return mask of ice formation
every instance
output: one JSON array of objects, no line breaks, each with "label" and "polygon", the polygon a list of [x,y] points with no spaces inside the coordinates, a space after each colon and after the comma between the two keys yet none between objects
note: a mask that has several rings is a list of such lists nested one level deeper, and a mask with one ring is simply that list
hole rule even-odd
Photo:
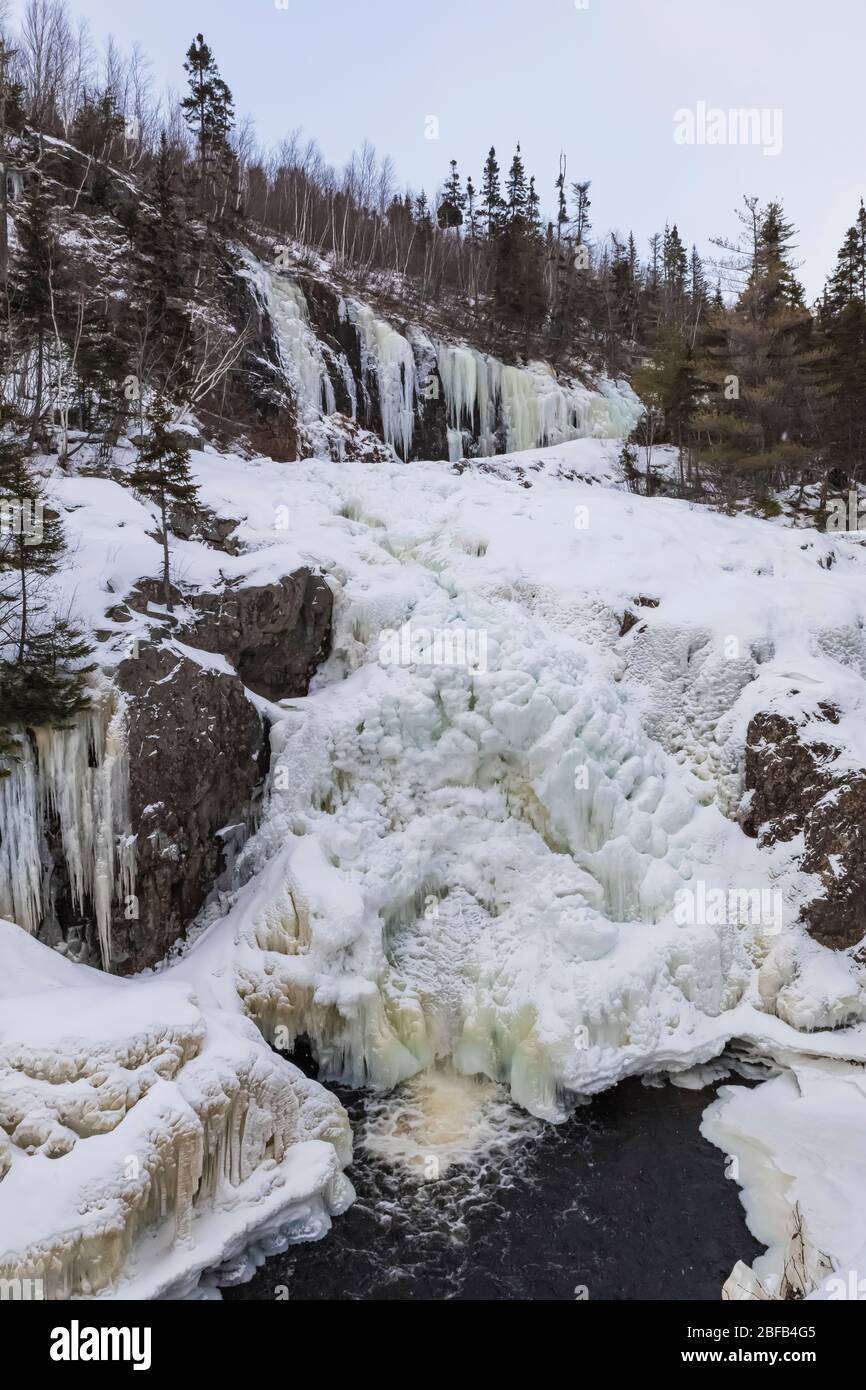
[{"label": "ice formation", "polygon": [[91,709],[75,717],[67,729],[40,728],[19,740],[10,775],[0,780],[0,917],[12,918],[31,933],[38,927],[48,906],[45,897],[45,863],[48,857],[43,830],[49,818],[56,818],[74,909],[92,909],[97,926],[103,965],[110,968],[110,929],[112,906],[134,892],[135,840],[130,836],[127,806],[128,769],[123,699],[105,679]]},{"label": "ice formation", "polygon": [[374,314],[370,308],[353,299],[341,301],[341,311],[356,329],[361,347],[362,385],[365,390],[368,378],[375,378],[381,412],[383,438],[405,461],[409,458],[412,444],[416,395],[415,360],[411,345],[406,338]]},{"label": "ice formation", "polygon": [[504,435],[505,452],[523,451],[590,436],[608,438],[628,435],[637,423],[643,407],[627,385],[603,380],[595,392],[576,382],[561,382],[547,363],[534,362],[524,367],[505,366],[495,358],[464,346],[441,345],[438,352],[438,369],[447,402],[451,461],[462,459],[465,448],[464,432],[477,440],[477,453],[486,458],[502,451],[499,435]]},{"label": "ice formation", "polygon": [[[852,767],[866,766],[863,550],[848,541],[613,488],[617,445],[587,437],[455,472],[440,463],[300,463],[292,468],[292,532],[274,532],[274,511],[285,499],[285,466],[198,453],[192,461],[207,503],[240,521],[236,556],[188,544],[182,556],[190,582],[267,583],[305,562],[322,568],[335,595],[334,649],[307,697],[272,706],[272,766],[260,827],[242,854],[243,882],[220,915],[205,916],[186,954],[155,979],[123,985],[122,1014],[63,1004],[64,1055],[98,1060],[100,1082],[60,1072],[43,1002],[2,1018],[10,1062],[0,1152],[0,1204],[48,1159],[73,1177],[87,1156],[88,1191],[105,1190],[118,1251],[152,1197],[135,1183],[117,1194],[106,1177],[118,1142],[164,1184],[166,1208],[186,1212],[208,1152],[225,1171],[224,1125],[240,1113],[254,1138],[254,1165],[230,1170],[254,1195],[235,1205],[231,1235],[190,1252],[176,1245],[158,1287],[193,1281],[205,1266],[240,1259],[239,1246],[286,1238],[258,1227],[257,1184],[267,1182],[282,1123],[269,1130],[259,1111],[278,1112],[284,1077],[297,1098],[300,1081],[257,1042],[251,1021],[282,1050],[306,1033],[325,1075],[386,1088],[413,1077],[421,1107],[440,1105],[430,1076],[467,1076],[505,1087],[532,1115],[558,1120],[572,1103],[631,1074],[684,1074],[719,1057],[730,1042],[779,1074],[764,1088],[725,1096],[712,1135],[740,1163],[750,1222],[770,1247],[767,1265],[736,1276],[753,1296],[771,1296],[794,1240],[808,1293],[857,1259],[866,1233],[837,1223],[839,1193],[866,1209],[856,1146],[866,1045],[866,992],[854,953],[826,953],[795,922],[810,885],[797,867],[797,843],[760,847],[740,830],[746,728],[758,709],[804,715],[826,700],[840,711],[830,731]],[[111,591],[144,571],[149,518],[110,480],[77,479],[68,526],[82,558],[111,508],[124,515],[124,547],[111,557]],[[486,669],[465,660],[383,662],[383,634],[409,626],[417,633],[485,634]],[[729,890],[780,895],[782,921],[676,918],[678,893],[729,900]],[[391,430],[399,451],[405,404],[405,348],[390,344]],[[464,426],[480,390],[467,365],[449,386]],[[45,1248],[65,1248],[60,1199],[41,1217]],[[103,1125],[102,1084],[115,1127],[75,1139],[83,1125]],[[192,1204],[193,1231],[217,1202],[206,1194]],[[367,320],[369,349],[379,351],[381,331]],[[327,1190],[326,1163],[306,1190]],[[20,1254],[25,1228],[4,1242]]]},{"label": "ice formation", "polygon": [[312,457],[333,457],[335,395],[329,367],[340,374],[350,399],[352,421],[357,420],[359,393],[379,403],[384,440],[404,462],[411,457],[416,417],[424,392],[438,373],[445,396],[450,460],[460,460],[467,450],[488,457],[504,451],[521,451],[588,436],[610,438],[629,434],[639,418],[642,406],[628,384],[602,378],[593,390],[574,380],[559,379],[547,364],[533,361],[525,367],[506,366],[497,359],[467,346],[436,343],[417,326],[408,328],[405,336],[355,297],[340,298],[337,311],[356,331],[360,354],[360,380],[356,380],[346,355],[323,346],[311,325],[305,293],[289,271],[267,270],[248,253],[237,247],[241,265],[271,317],[283,366],[297,403],[301,445]]},{"label": "ice formation", "polygon": [[268,1049],[250,1024],[236,1013],[201,1008],[191,990],[164,975],[138,981],[122,981],[64,960],[8,922],[0,923],[0,1279],[36,1283],[45,1298],[88,1297],[100,1292],[123,1298],[178,1297],[237,1278],[247,1262],[326,1232],[331,1214],[344,1210],[353,1193],[342,1171],[352,1152],[348,1121],[339,1103]]},{"label": "ice formation", "polygon": [[275,272],[272,277],[271,305],[275,329],[285,368],[294,388],[301,422],[308,426],[316,421],[323,414],[333,414],[336,409],[334,393],[318,339],[310,326],[306,299],[300,287],[289,277]]}]

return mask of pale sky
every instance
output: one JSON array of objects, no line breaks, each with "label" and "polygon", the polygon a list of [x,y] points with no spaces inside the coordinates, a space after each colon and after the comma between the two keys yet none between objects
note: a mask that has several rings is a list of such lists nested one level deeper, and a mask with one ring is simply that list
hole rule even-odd
[{"label": "pale sky", "polygon": [[[365,137],[394,158],[400,182],[435,193],[453,157],[478,183],[486,151],[493,142],[505,167],[519,138],[549,214],[561,149],[567,154],[569,179],[592,179],[594,234],[633,229],[644,254],[649,233],[675,220],[685,240],[706,251],[710,235],[735,233],[734,208],[744,193],[781,198],[800,231],[801,276],[811,297],[818,293],[865,190],[863,96],[866,7],[858,0],[587,0],[504,0],[286,0],[216,0],[72,0],[72,13],[87,17],[98,40],[110,32],[123,47],[138,38],[152,57],[155,77],[181,88],[183,54],[197,31],[202,29],[234,94],[237,113],[253,115],[260,140],[269,146],[298,125],[318,139],[327,160],[339,165]],[[782,112],[782,152],[773,158],[757,146],[679,145],[674,140],[674,113],[701,103],[710,108],[765,108]],[[425,119],[433,114],[439,120],[440,140],[425,139]]]}]

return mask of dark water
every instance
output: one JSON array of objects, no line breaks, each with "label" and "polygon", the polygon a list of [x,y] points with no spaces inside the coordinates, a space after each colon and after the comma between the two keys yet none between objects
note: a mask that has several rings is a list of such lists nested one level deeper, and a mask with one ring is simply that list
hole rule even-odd
[{"label": "dark water", "polygon": [[282,1285],[294,1300],[565,1300],[716,1300],[737,1258],[750,1263],[762,1250],[747,1232],[736,1184],[725,1178],[725,1156],[701,1137],[698,1124],[715,1091],[647,1087],[630,1080],[581,1108],[561,1127],[520,1119],[506,1146],[469,1165],[449,1168],[437,1181],[424,1181],[403,1168],[388,1165],[361,1146],[371,1110],[382,1105],[363,1094],[336,1089],[351,1116],[356,1137],[356,1163],[349,1172],[359,1198],[322,1242],[298,1246],[266,1263],[250,1284],[223,1291],[228,1300],[271,1300]]}]

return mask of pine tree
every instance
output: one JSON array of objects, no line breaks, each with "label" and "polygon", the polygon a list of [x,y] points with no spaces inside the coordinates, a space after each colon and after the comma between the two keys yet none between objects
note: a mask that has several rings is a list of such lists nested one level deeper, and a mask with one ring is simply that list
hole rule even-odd
[{"label": "pine tree", "polygon": [[[192,294],[187,266],[190,259],[177,206],[172,155],[163,131],[149,187],[152,209],[140,218],[137,233],[138,254],[135,265],[131,298],[132,304],[131,349],[138,381],[150,381],[182,398],[186,387],[194,341],[193,326],[188,304]],[[140,412],[141,398],[140,389],[133,393],[132,404]]]},{"label": "pine tree", "polygon": [[432,236],[434,229],[429,203],[426,193],[423,189],[415,198],[413,213],[414,222],[423,245]]},{"label": "pine tree", "polygon": [[457,228],[459,238],[459,229],[463,224],[464,219],[463,215],[467,200],[463,190],[456,160],[451,160],[450,165],[451,173],[444,186],[443,195],[438,211],[438,224],[440,229]]},{"label": "pine tree", "polygon": [[747,234],[739,243],[716,242],[734,253],[726,267],[740,288],[735,305],[710,313],[703,338],[700,374],[707,384],[708,404],[697,416],[696,427],[703,441],[699,457],[713,469],[729,500],[740,494],[744,486],[761,498],[767,490],[793,481],[817,462],[816,409],[818,392],[817,357],[812,339],[812,318],[804,307],[792,260],[794,231],[775,202],[762,209],[754,199],[747,199],[739,216]]},{"label": "pine tree", "polygon": [[506,186],[506,196],[505,200],[508,222],[512,223],[525,221],[527,210],[527,187],[526,174],[519,143],[518,143],[510,168]]},{"label": "pine tree", "polygon": [[557,216],[556,220],[557,242],[561,242],[569,221],[566,191],[566,163],[565,156],[561,153],[559,173],[555,185],[557,196]]},{"label": "pine tree", "polygon": [[500,181],[500,172],[495,150],[491,146],[483,171],[481,195],[481,212],[486,224],[486,232],[489,237],[494,237],[502,225],[503,209]]},{"label": "pine tree", "polygon": [[187,122],[195,137],[198,153],[200,196],[200,210],[204,212],[207,183],[215,179],[217,166],[226,163],[231,154],[229,137],[234,124],[233,98],[230,90],[222,78],[211,51],[200,32],[187,52],[184,68],[188,75],[190,92],[180,103]]},{"label": "pine tree", "polygon": [[149,413],[150,431],[139,448],[138,460],[130,476],[130,485],[158,506],[163,553],[163,594],[165,606],[169,612],[173,611],[170,580],[169,529],[169,514],[171,506],[194,506],[198,498],[198,489],[193,481],[189,466],[189,450],[181,435],[170,429],[171,413],[167,400],[159,396],[151,406]]},{"label": "pine tree", "polygon": [[841,482],[855,483],[863,479],[866,468],[866,241],[862,200],[856,224],[850,228],[839,252],[836,268],[829,279],[818,321],[823,351],[819,366],[823,398],[822,421],[828,471],[835,469]]},{"label": "pine tree", "polygon": [[591,205],[589,194],[591,181],[572,183],[572,190],[576,205],[572,220],[576,245],[582,245],[586,243],[592,226],[589,216]]},{"label": "pine tree", "polygon": [[479,225],[478,192],[474,185],[472,178],[468,176],[466,184],[467,223],[470,237],[473,241],[477,239],[480,229]]},{"label": "pine tree", "polygon": [[0,516],[3,524],[2,549],[0,553],[0,571],[9,576],[3,585],[4,602],[14,604],[15,618],[14,644],[18,663],[23,662],[35,624],[42,610],[37,597],[38,580],[55,573],[65,547],[59,518],[47,507],[41,488],[25,463],[24,451],[16,441],[4,440],[0,443]]}]

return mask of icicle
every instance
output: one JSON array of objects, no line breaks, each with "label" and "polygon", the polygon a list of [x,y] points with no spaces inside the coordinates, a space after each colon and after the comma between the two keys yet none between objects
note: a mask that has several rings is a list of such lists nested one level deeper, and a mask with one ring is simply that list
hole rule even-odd
[{"label": "icicle", "polygon": [[640,414],[640,403],[628,387],[603,380],[595,392],[574,381],[559,381],[549,365],[537,361],[526,367],[504,366],[500,361],[466,346],[439,345],[438,367],[446,402],[450,461],[464,457],[464,432],[473,435],[479,456],[490,457],[502,446],[496,435],[503,435],[506,452],[529,450],[581,437],[618,437],[631,432]]},{"label": "icicle", "polygon": [[112,905],[134,891],[134,842],[128,822],[128,769],[124,699],[107,684],[95,706],[78,715],[69,729],[40,728],[21,740],[18,758],[9,777],[0,781],[0,915],[17,922],[32,934],[37,931],[44,914],[42,863],[48,856],[45,840],[46,818],[56,816],[73,906],[78,912],[90,905],[96,920],[103,967],[109,968]]},{"label": "icicle", "polygon": [[363,375],[375,377],[378,388],[384,439],[405,461],[409,460],[414,430],[414,414],[416,394],[416,373],[414,356],[410,343],[387,323],[377,318],[370,309],[351,299],[343,307],[349,320],[355,327],[360,342]]}]

